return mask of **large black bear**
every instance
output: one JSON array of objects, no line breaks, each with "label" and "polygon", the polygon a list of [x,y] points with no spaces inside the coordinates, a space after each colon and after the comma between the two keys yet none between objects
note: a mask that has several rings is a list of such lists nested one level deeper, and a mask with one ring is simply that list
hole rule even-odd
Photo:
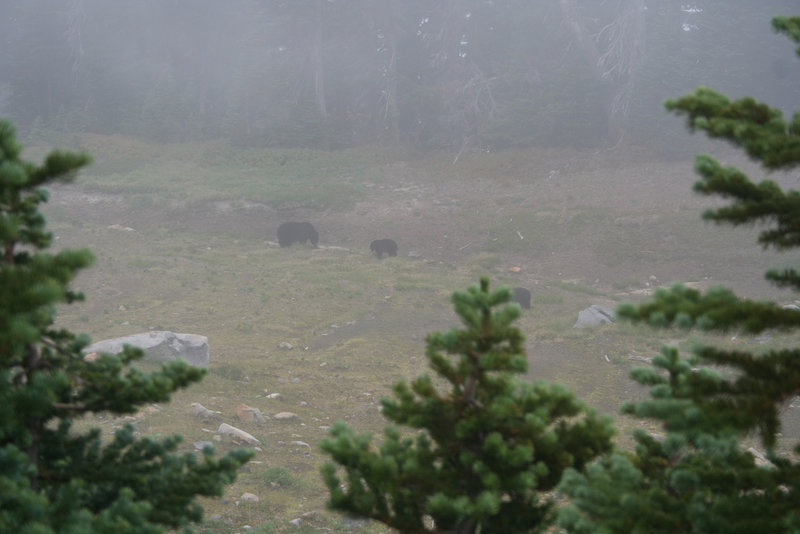
[{"label": "large black bear", "polygon": [[277,230],[278,241],[281,247],[290,247],[294,242],[302,243],[309,241],[316,248],[319,238],[318,233],[310,222],[287,222],[280,225]]},{"label": "large black bear", "polygon": [[515,287],[513,290],[512,302],[518,303],[522,308],[526,309],[530,309],[531,303],[531,293],[528,289],[521,287]]},{"label": "large black bear", "polygon": [[388,255],[393,257],[397,255],[397,244],[394,240],[390,239],[379,239],[371,242],[370,247],[371,251],[375,252],[378,258],[382,259],[384,253],[388,254]]}]

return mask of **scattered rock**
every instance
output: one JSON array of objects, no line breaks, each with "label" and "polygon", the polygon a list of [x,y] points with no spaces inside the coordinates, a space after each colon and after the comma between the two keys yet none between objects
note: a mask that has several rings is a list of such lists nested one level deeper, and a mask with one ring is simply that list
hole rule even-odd
[{"label": "scattered rock", "polygon": [[158,412],[159,408],[155,405],[151,405],[140,410],[134,414],[121,417],[115,420],[126,422],[135,423],[148,416]]},{"label": "scattered rock", "polygon": [[296,440],[290,442],[290,445],[301,446],[306,447],[311,450],[311,446],[307,443],[302,441]]},{"label": "scattered rock", "polygon": [[278,348],[282,349],[283,350],[291,350],[295,347],[293,345],[289,343],[284,341],[284,342],[279,343]]},{"label": "scattered rock", "polygon": [[220,414],[221,412],[209,410],[200,404],[195,402],[190,405],[191,410],[193,415],[200,418],[207,419],[211,418],[215,415]]},{"label": "scattered rock", "polygon": [[209,367],[210,353],[207,337],[202,335],[174,333],[167,331],[152,331],[124,337],[102,340],[91,345],[83,351],[88,354],[94,352],[116,354],[122,352],[124,345],[130,345],[144,350],[144,360],[160,363],[167,362],[177,358],[181,358],[191,365],[197,367]]},{"label": "scattered rock", "polygon": [[112,224],[114,225],[110,225],[106,228],[114,230],[120,230],[128,232],[132,232],[136,231],[133,228],[116,224]]},{"label": "scattered rock", "polygon": [[764,467],[773,468],[774,464],[768,460],[764,453],[761,452],[752,447],[747,450],[755,457],[755,464],[759,467]]},{"label": "scattered rock", "polygon": [[197,450],[203,450],[207,447],[213,447],[213,443],[209,441],[198,441],[193,443],[194,448]]},{"label": "scattered rock", "polygon": [[277,420],[285,421],[297,418],[298,417],[296,413],[290,412],[281,412],[279,413],[274,415],[273,417]]},{"label": "scattered rock", "polygon": [[242,430],[225,423],[221,423],[218,429],[218,433],[231,436],[235,438],[241,439],[249,443],[254,444],[261,445],[260,441],[250,434]]},{"label": "scattered rock", "polygon": [[252,493],[246,492],[241,495],[240,500],[246,502],[259,502],[260,500],[258,496]]},{"label": "scattered rock", "polygon": [[236,409],[238,419],[243,422],[254,423],[266,423],[266,418],[259,409],[240,403]]},{"label": "scattered rock", "polygon": [[768,342],[772,337],[771,333],[766,333],[761,335],[754,338],[753,341],[756,343],[760,344],[764,344]]}]

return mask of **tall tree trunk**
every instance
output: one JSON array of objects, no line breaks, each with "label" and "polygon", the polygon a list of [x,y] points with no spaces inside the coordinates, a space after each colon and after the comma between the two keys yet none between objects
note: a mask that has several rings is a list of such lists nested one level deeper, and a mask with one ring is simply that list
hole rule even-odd
[{"label": "tall tree trunk", "polygon": [[383,4],[386,22],[384,27],[385,41],[388,53],[388,57],[385,67],[385,74],[386,78],[385,87],[386,94],[385,111],[385,119],[388,123],[392,142],[396,144],[399,142],[399,117],[397,101],[398,93],[398,79],[396,58],[397,56],[397,30],[394,9],[394,0],[385,0]]},{"label": "tall tree trunk", "polygon": [[323,40],[322,36],[323,20],[323,13],[325,0],[317,0],[315,11],[314,34],[314,41],[312,49],[312,55],[314,74],[314,82],[315,98],[319,114],[322,119],[327,119],[326,99],[324,81]]},{"label": "tall tree trunk", "polygon": [[[577,45],[584,54],[592,74],[602,89],[609,140],[616,145],[623,137],[623,123],[630,99],[633,73],[643,59],[646,40],[644,15],[645,11],[644,0],[620,0],[618,6],[619,12],[616,18],[593,36],[587,28],[575,0],[558,0],[563,20]],[[598,48],[596,38],[603,36],[608,43],[607,49],[602,51]]]}]

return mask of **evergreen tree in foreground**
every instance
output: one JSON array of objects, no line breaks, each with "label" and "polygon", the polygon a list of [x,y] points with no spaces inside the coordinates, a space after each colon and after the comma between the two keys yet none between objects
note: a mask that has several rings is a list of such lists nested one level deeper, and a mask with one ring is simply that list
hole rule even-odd
[{"label": "evergreen tree in foreground", "polygon": [[78,433],[72,422],[86,414],[104,412],[116,415],[135,413],[143,404],[168,401],[171,392],[200,380],[204,372],[178,360],[165,365],[156,373],[143,373],[126,365],[142,356],[142,351],[129,347],[119,356],[102,355],[94,362],[85,362],[82,352],[89,338],[54,328],[55,306],[83,298],[68,287],[77,272],[91,263],[92,255],[88,250],[66,250],[53,254],[45,252],[53,239],[37,206],[49,197],[42,185],[71,179],[90,160],[86,155],[53,151],[40,167],[21,160],[12,125],[0,120],[0,350],[0,532],[31,533],[137,532],[154,534],[199,520],[203,511],[194,501],[196,495],[218,495],[252,453],[241,449],[216,460],[208,448],[199,462],[193,453],[175,453],[180,436],[159,440],[136,437],[130,424],[103,441],[98,428]]},{"label": "evergreen tree in foreground", "polygon": [[[640,383],[651,387],[651,399],[625,406],[624,412],[662,422],[666,435],[661,440],[642,432],[635,434],[637,446],[633,454],[615,454],[589,467],[585,473],[566,472],[561,488],[574,502],[561,513],[560,524],[570,532],[581,533],[781,533],[800,532],[800,463],[775,452],[776,437],[781,428],[780,411],[789,400],[800,394],[800,349],[770,350],[758,354],[745,350],[726,350],[704,345],[688,358],[682,358],[675,348],[665,347],[662,354],[654,359],[652,368],[635,369],[631,376]],[[748,98],[735,101],[704,87],[666,105],[667,109],[686,116],[690,128],[733,143],[768,169],[791,169],[800,164],[800,112],[787,125],[780,111]],[[770,329],[788,331],[800,328],[800,312],[772,303],[743,299],[722,288],[711,289],[705,294],[680,286],[657,292],[652,301],[637,307],[629,305],[620,309],[619,315],[658,327],[696,328],[719,333],[734,329],[754,334]],[[800,192],[783,190],[770,179],[756,184],[735,167],[724,167],[707,155],[699,155],[695,167],[703,179],[694,186],[696,191],[730,200],[730,204],[704,213],[706,220],[735,225],[762,223],[765,227],[758,240],[765,246],[783,250],[800,246]],[[766,278],[781,287],[800,290],[800,275],[793,269],[767,272]],[[753,455],[739,444],[742,437],[756,433],[766,449],[767,465],[759,465]],[[775,17],[773,27],[800,44],[800,18]],[[800,454],[800,442],[793,451]]]},{"label": "evergreen tree in foreground", "polygon": [[[342,423],[337,423],[321,447],[336,462],[324,465],[323,474],[330,493],[330,508],[377,520],[404,533],[516,533],[540,531],[552,523],[552,499],[542,494],[555,488],[565,468],[572,466],[580,471],[586,463],[610,449],[611,422],[588,411],[562,386],[542,382],[530,383],[516,378],[527,370],[523,334],[510,324],[520,316],[519,305],[509,303],[512,294],[506,287],[490,292],[488,279],[482,278],[479,285],[453,295],[455,309],[466,328],[428,335],[427,356],[440,381],[423,374],[409,385],[402,381],[394,384],[395,399],[382,399],[383,413],[392,423],[415,429],[403,434],[395,425],[388,425],[380,445],[373,445],[369,434],[358,435]],[[449,391],[441,392],[436,386],[449,384]]]}]

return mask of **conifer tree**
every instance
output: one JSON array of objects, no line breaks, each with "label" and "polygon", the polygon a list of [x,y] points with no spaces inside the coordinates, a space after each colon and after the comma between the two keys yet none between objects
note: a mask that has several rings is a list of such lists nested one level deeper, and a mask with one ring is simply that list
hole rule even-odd
[{"label": "conifer tree", "polygon": [[[465,328],[428,334],[426,355],[438,378],[422,375],[409,385],[402,380],[394,385],[395,398],[382,399],[383,414],[390,422],[379,445],[373,444],[370,434],[357,434],[343,423],[336,423],[321,448],[336,462],[324,465],[323,475],[330,492],[330,508],[382,522],[404,533],[506,533],[539,532],[552,523],[552,501],[548,493],[557,485],[565,468],[572,466],[580,471],[591,460],[610,449],[611,421],[588,410],[562,385],[521,380],[518,376],[527,370],[523,334],[511,324],[521,314],[518,304],[509,304],[511,293],[507,288],[490,291],[487,277],[464,292],[455,292],[452,300]],[[397,425],[410,427],[402,431]]]},{"label": "conifer tree", "polygon": [[145,373],[127,365],[143,355],[141,351],[128,346],[121,355],[101,355],[94,361],[85,361],[82,351],[89,343],[88,337],[54,327],[57,305],[77,301],[83,297],[68,286],[78,271],[93,261],[89,250],[63,250],[53,254],[46,251],[53,240],[38,206],[49,198],[44,186],[73,178],[78,170],[90,161],[87,155],[53,151],[40,166],[22,160],[11,123],[0,121],[0,360],[0,532],[59,533],[123,532],[158,533],[200,520],[203,511],[195,501],[196,495],[218,495],[235,477],[238,467],[253,454],[239,449],[217,460],[209,447],[199,461],[193,453],[177,453],[180,435],[158,440],[136,436],[130,424],[103,440],[98,429],[78,430],[73,423],[85,415],[101,413],[116,415],[135,413],[143,404],[168,401],[171,392],[200,380],[205,372],[178,360],[164,365],[158,372]]},{"label": "conifer tree", "polygon": [[[650,368],[635,369],[632,378],[651,388],[651,399],[623,406],[625,413],[662,422],[665,434],[661,437],[636,432],[636,450],[630,454],[616,453],[589,467],[585,473],[566,472],[561,488],[573,501],[561,514],[559,523],[571,533],[779,533],[800,532],[800,463],[776,450],[776,439],[781,429],[781,409],[800,392],[800,348],[761,350],[729,350],[706,345],[684,358],[676,348],[666,346]],[[736,101],[703,86],[691,94],[666,103],[667,109],[687,118],[689,128],[731,142],[768,170],[788,170],[800,165],[800,112],[787,124],[781,112],[749,97]],[[694,328],[712,332],[740,331],[753,334],[771,330],[788,332],[800,328],[800,312],[770,302],[745,299],[724,288],[711,288],[705,293],[681,286],[658,291],[651,301],[639,306],[627,305],[619,310],[621,316],[658,327]],[[800,192],[784,191],[771,179],[755,183],[735,167],[724,167],[708,155],[698,155],[695,169],[702,178],[695,186],[696,192],[729,200],[728,205],[707,211],[703,218],[718,223],[736,225],[759,223],[764,227],[758,242],[781,251],[800,246]],[[767,271],[767,280],[796,291],[800,288],[800,277],[795,269]],[[773,18],[773,28],[800,44],[800,17]],[[751,450],[744,450],[742,437],[757,435],[765,449],[767,462],[759,462]],[[792,452],[800,453],[800,441]]]}]

